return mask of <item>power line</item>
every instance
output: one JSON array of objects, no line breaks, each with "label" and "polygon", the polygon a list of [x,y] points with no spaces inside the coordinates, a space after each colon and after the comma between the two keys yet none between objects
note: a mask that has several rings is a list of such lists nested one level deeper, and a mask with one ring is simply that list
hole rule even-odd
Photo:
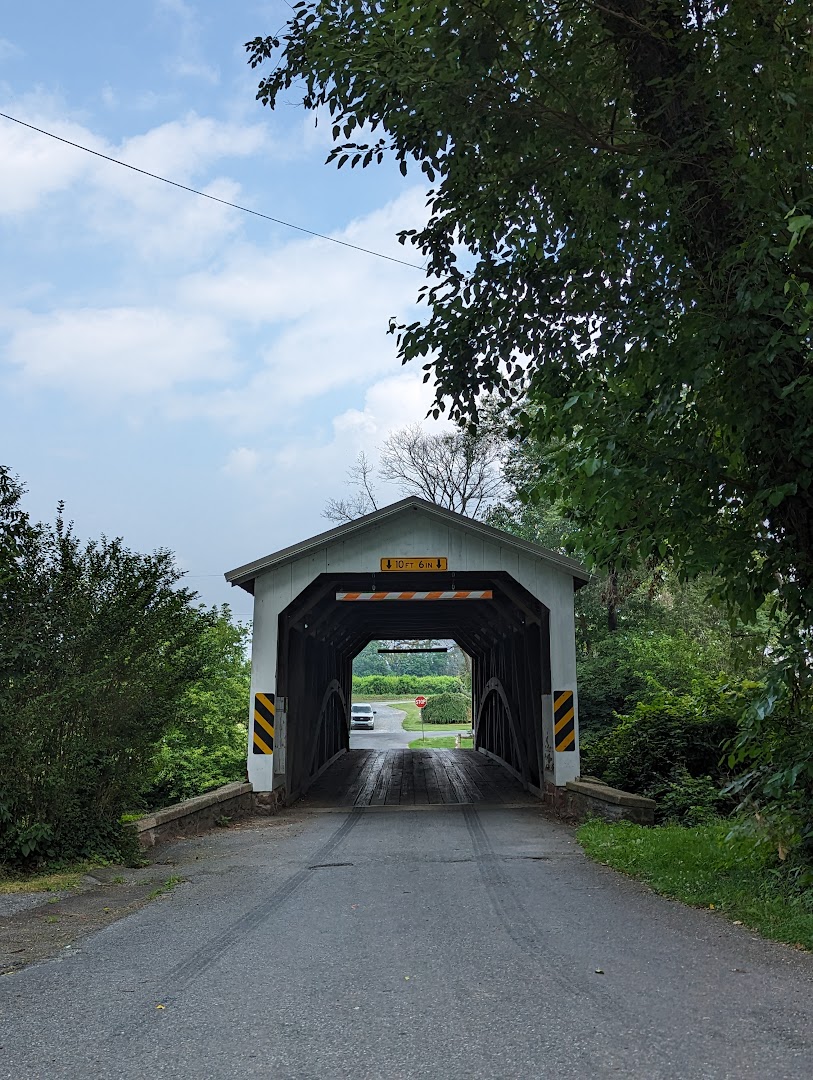
[{"label": "power line", "polygon": [[424,270],[423,266],[404,260],[312,230],[212,195],[115,158],[36,126],[0,111],[0,117],[77,149],[122,167],[198,196],[305,234],[360,252],[415,269]]}]

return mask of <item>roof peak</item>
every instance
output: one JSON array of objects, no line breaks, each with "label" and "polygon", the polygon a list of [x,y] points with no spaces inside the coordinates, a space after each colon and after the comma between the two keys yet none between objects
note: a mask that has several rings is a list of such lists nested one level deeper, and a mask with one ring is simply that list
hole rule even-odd
[{"label": "roof peak", "polygon": [[409,510],[417,510],[499,543],[505,544],[554,564],[586,584],[590,577],[589,573],[575,560],[530,541],[525,540],[483,522],[414,495],[410,495],[353,520],[332,528],[227,572],[224,577],[232,584],[244,586],[260,574],[346,536],[352,535]]}]

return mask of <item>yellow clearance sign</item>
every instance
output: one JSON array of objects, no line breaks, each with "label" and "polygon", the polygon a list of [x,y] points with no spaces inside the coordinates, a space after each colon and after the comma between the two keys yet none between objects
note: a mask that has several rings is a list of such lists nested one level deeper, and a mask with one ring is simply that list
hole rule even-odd
[{"label": "yellow clearance sign", "polygon": [[383,557],[380,561],[381,572],[439,572],[448,570],[448,560],[444,557]]}]

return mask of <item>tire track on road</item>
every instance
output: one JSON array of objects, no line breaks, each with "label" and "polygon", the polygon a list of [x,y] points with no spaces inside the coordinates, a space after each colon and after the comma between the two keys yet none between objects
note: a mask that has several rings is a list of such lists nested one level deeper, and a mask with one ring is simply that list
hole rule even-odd
[{"label": "tire track on road", "polygon": [[576,1007],[580,999],[587,998],[604,1013],[608,1009],[605,996],[589,985],[581,973],[577,976],[571,959],[553,946],[555,931],[541,930],[516,895],[508,876],[508,864],[504,858],[495,852],[475,806],[467,803],[461,807],[474,851],[476,864],[492,908],[499,917],[505,934],[521,953],[521,961],[535,977],[557,984],[559,995],[564,999],[570,998]]},{"label": "tire track on road", "polygon": [[361,819],[362,813],[354,808],[350,812],[348,817],[319,849],[310,856],[308,864],[266,896],[263,901],[238,918],[216,937],[208,941],[185,960],[168,971],[163,980],[165,984],[173,983],[173,990],[182,990],[194,979],[209,969],[246,933],[253,931],[311,878],[329,856],[347,837]]}]

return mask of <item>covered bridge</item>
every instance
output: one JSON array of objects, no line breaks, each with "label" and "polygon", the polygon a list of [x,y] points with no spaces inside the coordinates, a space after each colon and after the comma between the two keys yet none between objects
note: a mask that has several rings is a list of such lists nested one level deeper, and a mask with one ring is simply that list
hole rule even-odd
[{"label": "covered bridge", "polygon": [[299,797],[334,760],[348,750],[353,658],[373,639],[454,639],[472,659],[474,748],[500,761],[530,790],[541,795],[578,777],[579,750],[574,613],[574,593],[590,579],[585,569],[571,559],[413,496],[228,572],[226,580],[254,595],[251,707],[247,772],[256,792],[284,786],[289,800]]}]

